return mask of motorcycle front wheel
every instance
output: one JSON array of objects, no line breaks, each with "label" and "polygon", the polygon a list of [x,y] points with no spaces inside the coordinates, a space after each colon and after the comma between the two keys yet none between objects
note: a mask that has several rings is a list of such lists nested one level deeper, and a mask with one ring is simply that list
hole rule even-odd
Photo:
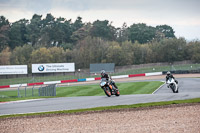
[{"label": "motorcycle front wheel", "polygon": [[175,92],[175,85],[173,84],[171,85],[170,86],[170,87],[174,94]]},{"label": "motorcycle front wheel", "polygon": [[179,92],[177,87],[177,90],[174,92],[177,93]]},{"label": "motorcycle front wheel", "polygon": [[104,87],[104,91],[107,96],[110,97],[111,95],[110,89],[108,87]]}]

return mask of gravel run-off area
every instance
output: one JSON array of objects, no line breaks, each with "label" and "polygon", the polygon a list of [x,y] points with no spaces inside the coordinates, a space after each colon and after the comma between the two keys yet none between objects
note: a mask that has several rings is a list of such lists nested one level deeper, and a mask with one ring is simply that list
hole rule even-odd
[{"label": "gravel run-off area", "polygon": [[193,104],[189,104],[171,105],[155,107],[149,107],[129,109],[125,109],[109,111],[86,112],[82,113],[68,114],[55,115],[41,116],[36,116],[16,118],[6,118],[0,119],[0,132],[3,133],[72,133],[88,133],[92,132],[115,133],[167,133],[200,133],[200,103]]}]

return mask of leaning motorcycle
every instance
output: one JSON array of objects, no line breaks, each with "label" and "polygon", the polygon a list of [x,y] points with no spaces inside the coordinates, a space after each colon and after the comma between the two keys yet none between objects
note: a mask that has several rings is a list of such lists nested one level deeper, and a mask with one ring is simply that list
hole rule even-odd
[{"label": "leaning motorcycle", "polygon": [[167,81],[168,87],[170,87],[173,92],[174,93],[178,93],[178,86],[174,79],[173,78],[169,78]]},{"label": "leaning motorcycle", "polygon": [[109,97],[112,95],[114,95],[119,96],[120,94],[119,90],[117,90],[119,89],[114,86],[114,81],[112,80],[109,85],[108,80],[107,82],[106,78],[102,78],[100,83],[100,87],[104,90],[105,94]]}]

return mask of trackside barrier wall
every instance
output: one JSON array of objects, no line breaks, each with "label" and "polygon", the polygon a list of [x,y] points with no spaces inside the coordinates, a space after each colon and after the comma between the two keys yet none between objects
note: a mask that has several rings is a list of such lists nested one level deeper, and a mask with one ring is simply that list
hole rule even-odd
[{"label": "trackside barrier wall", "polygon": [[0,86],[0,89],[5,88],[10,88],[10,85],[3,85],[5,86]]},{"label": "trackside barrier wall", "polygon": [[121,75],[119,76],[112,76],[112,79],[123,78],[128,78],[130,76],[126,75]]},{"label": "trackside barrier wall", "polygon": [[78,82],[85,82],[87,80],[85,79],[78,79]]},{"label": "trackside barrier wall", "polygon": [[17,87],[26,87],[28,85],[26,84],[16,84],[14,85],[10,85],[10,88]]},{"label": "trackside barrier wall", "polygon": [[44,85],[55,84],[60,84],[62,82],[60,81],[50,81],[48,82],[44,82]]},{"label": "trackside barrier wall", "polygon": [[78,80],[76,79],[72,79],[74,80],[61,80],[61,83],[65,83],[74,82],[78,82]]},{"label": "trackside barrier wall", "polygon": [[86,81],[94,81],[96,79],[94,78],[86,78]]},{"label": "trackside barrier wall", "polygon": [[42,82],[38,82],[36,83],[28,83],[28,86],[41,85],[45,84]]},{"label": "trackside barrier wall", "polygon": [[[95,78],[78,79],[66,80],[56,81],[51,81],[45,82],[29,83],[20,84],[8,85],[0,86],[0,89],[5,88],[22,87],[20,86],[24,87],[28,86],[41,85],[47,85],[56,84],[65,83],[80,82],[85,82],[90,81],[101,80],[101,77],[97,77]],[[138,74],[124,75],[112,76],[113,79],[124,78],[138,77],[141,76],[150,76],[161,75],[164,73],[162,72],[154,72],[152,73],[148,73]]]},{"label": "trackside barrier wall", "polygon": [[152,73],[145,73],[145,76],[151,76],[162,75],[162,72],[156,72]]},{"label": "trackside barrier wall", "polygon": [[145,76],[145,73],[141,74],[132,74],[128,76],[130,77],[136,77],[141,76]]}]

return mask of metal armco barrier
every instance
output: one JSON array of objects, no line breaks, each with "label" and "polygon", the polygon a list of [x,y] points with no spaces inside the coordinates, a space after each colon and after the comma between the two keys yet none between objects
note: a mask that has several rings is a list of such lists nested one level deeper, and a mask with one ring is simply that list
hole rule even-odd
[{"label": "metal armco barrier", "polygon": [[52,84],[44,87],[40,87],[38,90],[38,95],[41,96],[56,96],[56,84]]}]

